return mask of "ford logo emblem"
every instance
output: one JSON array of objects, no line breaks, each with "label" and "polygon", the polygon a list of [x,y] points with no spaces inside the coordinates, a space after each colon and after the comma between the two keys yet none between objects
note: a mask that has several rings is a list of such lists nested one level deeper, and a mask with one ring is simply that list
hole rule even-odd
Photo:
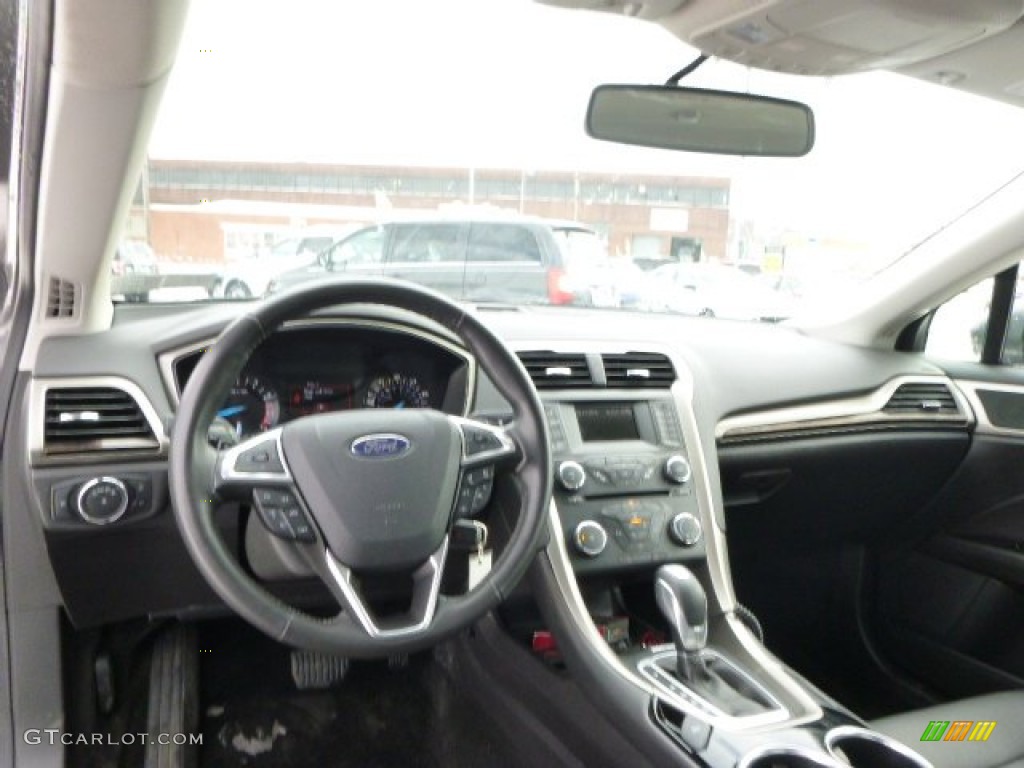
[{"label": "ford logo emblem", "polygon": [[411,448],[411,443],[406,437],[396,434],[373,434],[360,437],[353,441],[351,445],[351,451],[353,455],[363,458],[390,458],[399,456],[407,452]]}]

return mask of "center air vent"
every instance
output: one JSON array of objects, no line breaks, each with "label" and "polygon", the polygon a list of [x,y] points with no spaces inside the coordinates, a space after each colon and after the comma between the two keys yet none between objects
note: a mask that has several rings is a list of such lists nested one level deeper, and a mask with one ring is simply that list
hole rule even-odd
[{"label": "center air vent", "polygon": [[942,383],[915,382],[900,385],[886,404],[883,409],[887,413],[913,414],[915,413],[933,415],[937,414],[948,415],[959,415],[960,411],[957,402],[948,386]]},{"label": "center air vent", "polygon": [[45,399],[44,453],[59,454],[111,450],[155,450],[159,448],[159,442],[137,402],[130,394],[116,387],[47,388]]},{"label": "center air vent", "polygon": [[538,390],[578,388],[590,388],[593,384],[586,357],[583,353],[577,354],[556,353],[549,351],[524,351],[517,354]]},{"label": "center air vent", "polygon": [[673,366],[666,356],[654,353],[629,352],[622,354],[606,354],[602,356],[608,388],[651,388],[662,389],[669,388],[676,378]]}]

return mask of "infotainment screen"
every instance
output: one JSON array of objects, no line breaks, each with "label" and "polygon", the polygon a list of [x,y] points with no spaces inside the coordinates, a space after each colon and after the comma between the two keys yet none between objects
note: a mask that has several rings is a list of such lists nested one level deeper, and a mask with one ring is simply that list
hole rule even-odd
[{"label": "infotainment screen", "polygon": [[601,402],[599,403],[576,403],[574,407],[582,439],[586,442],[597,441],[638,440],[640,436],[634,410],[634,404],[629,402]]}]

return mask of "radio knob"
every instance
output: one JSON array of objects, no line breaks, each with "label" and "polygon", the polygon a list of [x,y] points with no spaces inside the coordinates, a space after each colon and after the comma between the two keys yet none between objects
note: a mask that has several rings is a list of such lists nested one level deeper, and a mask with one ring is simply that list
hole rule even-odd
[{"label": "radio knob", "polygon": [[115,522],[122,517],[127,509],[129,499],[127,489],[122,481],[114,477],[95,477],[81,485],[75,497],[75,512],[85,521],[94,525],[103,525]]},{"label": "radio knob", "polygon": [[577,525],[573,537],[573,542],[578,552],[587,557],[596,557],[604,551],[607,545],[608,537],[607,533],[603,526],[593,520],[585,520]]},{"label": "radio knob", "polygon": [[688,547],[695,545],[699,540],[702,534],[702,528],[700,522],[696,516],[688,512],[684,512],[676,515],[671,521],[669,525],[669,534],[671,539],[678,545]]},{"label": "radio knob", "polygon": [[567,491],[577,491],[581,489],[585,483],[586,479],[586,474],[584,469],[577,461],[562,461],[557,470],[558,478],[560,482]]},{"label": "radio knob", "polygon": [[669,457],[666,461],[663,469],[665,477],[671,482],[677,484],[684,484],[691,478],[691,468],[689,462],[682,456],[677,454]]}]

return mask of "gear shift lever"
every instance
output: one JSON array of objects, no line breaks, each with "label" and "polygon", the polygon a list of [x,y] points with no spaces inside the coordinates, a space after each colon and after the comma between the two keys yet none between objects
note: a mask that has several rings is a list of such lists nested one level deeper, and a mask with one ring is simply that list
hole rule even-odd
[{"label": "gear shift lever", "polygon": [[700,654],[707,642],[708,624],[708,611],[706,593],[698,580],[688,568],[678,563],[660,566],[655,575],[655,598],[659,608],[669,624],[677,655],[677,671],[680,679],[686,681],[693,680],[694,672],[702,669]]}]

